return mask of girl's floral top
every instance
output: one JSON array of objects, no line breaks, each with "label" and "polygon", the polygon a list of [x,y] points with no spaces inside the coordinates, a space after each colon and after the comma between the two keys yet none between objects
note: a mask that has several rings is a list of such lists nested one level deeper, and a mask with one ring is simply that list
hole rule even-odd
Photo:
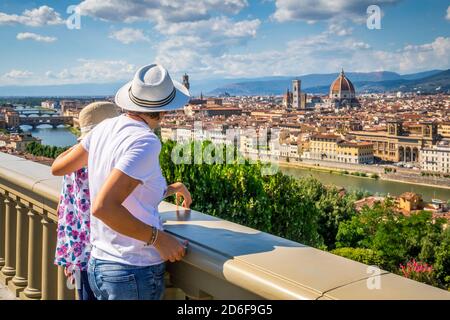
[{"label": "girl's floral top", "polygon": [[58,214],[57,245],[56,244],[55,264],[64,266],[70,270],[75,268],[82,271],[87,270],[87,264],[89,259],[91,248],[89,239],[90,221],[90,200],[87,168],[83,168],[69,175],[65,175],[63,179],[63,185],[59,203]]}]

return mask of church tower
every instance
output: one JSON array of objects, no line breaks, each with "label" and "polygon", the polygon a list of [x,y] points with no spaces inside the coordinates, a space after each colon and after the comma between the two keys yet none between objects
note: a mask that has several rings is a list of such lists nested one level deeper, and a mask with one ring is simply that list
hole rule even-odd
[{"label": "church tower", "polygon": [[301,108],[301,80],[297,80],[297,79],[292,81],[292,108],[297,110]]},{"label": "church tower", "polygon": [[189,91],[190,87],[189,80],[189,76],[185,73],[183,76],[182,81],[182,83]]},{"label": "church tower", "polygon": [[291,107],[292,101],[292,93],[291,93],[288,88],[287,90],[283,97],[283,106],[287,109],[289,109]]}]

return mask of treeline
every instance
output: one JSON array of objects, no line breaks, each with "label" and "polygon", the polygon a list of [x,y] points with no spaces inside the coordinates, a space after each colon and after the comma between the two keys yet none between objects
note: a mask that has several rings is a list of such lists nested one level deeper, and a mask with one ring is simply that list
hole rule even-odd
[{"label": "treeline", "polygon": [[[168,183],[182,181],[191,190],[193,201],[193,209],[285,238],[315,247],[365,263],[377,265],[383,269],[447,289],[450,284],[450,231],[444,229],[444,219],[433,220],[430,213],[425,212],[407,217],[395,211],[393,203],[389,201],[382,205],[377,205],[371,209],[366,206],[359,214],[354,207],[354,202],[367,195],[360,192],[352,192],[344,195],[335,188],[327,187],[312,177],[299,179],[288,176],[279,172],[273,175],[263,175],[264,164],[251,164],[247,161],[243,164],[194,164],[194,144],[190,144],[191,154],[183,157],[192,164],[176,164],[172,161],[171,156],[175,143],[170,141],[163,144],[160,157],[161,166]],[[406,266],[412,259],[429,264],[432,270],[425,274],[422,269],[431,270],[426,268],[405,272],[401,265]],[[202,151],[209,145],[208,141],[201,146]]]},{"label": "treeline", "polygon": [[[407,216],[395,210],[394,204],[390,199],[382,203],[375,204],[372,208],[364,207],[360,213],[354,215],[349,219],[340,223],[336,237],[336,249],[331,252],[368,264],[379,266],[389,271],[401,274],[409,278],[425,282],[429,284],[448,289],[450,284],[450,229],[446,228],[447,220],[442,218],[433,219],[431,212],[424,211]],[[420,262],[411,270],[405,272],[404,267],[410,262]],[[425,269],[424,265],[430,265]]]},{"label": "treeline", "polygon": [[26,150],[27,153],[37,156],[43,156],[49,158],[55,159],[57,157],[63,152],[69,148],[67,147],[60,147],[45,145],[33,141],[27,145]]},{"label": "treeline", "polygon": [[6,98],[0,98],[0,105],[5,104],[16,104],[30,106],[40,106],[42,101],[44,101],[48,99],[49,98],[35,97],[10,97]]}]

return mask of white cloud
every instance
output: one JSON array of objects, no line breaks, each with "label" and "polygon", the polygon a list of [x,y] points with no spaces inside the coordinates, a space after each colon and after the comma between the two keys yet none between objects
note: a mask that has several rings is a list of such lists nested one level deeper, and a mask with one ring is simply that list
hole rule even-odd
[{"label": "white cloud", "polygon": [[450,6],[447,8],[447,12],[446,19],[450,21]]},{"label": "white cloud", "polygon": [[123,29],[116,31],[112,32],[109,37],[113,39],[117,40],[125,44],[128,44],[138,42],[146,42],[150,41],[149,37],[145,35],[143,30],[139,29],[127,28],[123,28]]},{"label": "white cloud", "polygon": [[300,20],[309,22],[309,23],[322,20],[336,19],[341,17],[350,18],[356,21],[361,21],[367,16],[366,11],[368,6],[373,5],[377,5],[381,6],[385,5],[394,4],[399,2],[402,0],[335,0],[331,1],[327,0],[275,0],[276,10],[272,17],[277,21],[282,22]]},{"label": "white cloud", "polygon": [[34,74],[32,72],[24,70],[16,70],[14,69],[9,72],[3,75],[3,77],[7,78],[16,79],[21,79],[30,77]]},{"label": "white cloud", "polygon": [[197,0],[193,1],[177,0],[164,1],[156,0],[130,0],[126,1],[120,0],[85,0],[80,3],[81,14],[110,21],[132,22],[140,20],[145,20],[157,23],[161,23],[166,21],[175,22],[196,21],[211,18],[211,12],[219,12],[232,14],[236,14],[244,8],[248,6],[247,0]]},{"label": "white cloud", "polygon": [[25,10],[21,15],[13,14],[7,14],[0,11],[0,25],[9,25],[22,24],[27,26],[36,27],[48,25],[54,25],[63,24],[64,22],[61,18],[59,13],[58,13],[52,8],[45,5],[31,10]]},{"label": "white cloud", "polygon": [[341,67],[349,71],[369,72],[387,70],[402,73],[408,73],[434,69],[450,68],[450,38],[439,37],[430,43],[405,47],[397,51],[389,51],[373,49],[369,44],[349,38],[336,38],[329,34],[321,34],[291,41],[282,49],[276,49],[260,52],[241,54],[231,54],[225,53],[219,56],[214,56],[207,54],[200,54],[198,50],[184,50],[180,53],[176,52],[165,57],[161,62],[170,65],[170,70],[180,73],[186,71],[194,78],[223,77],[253,77],[273,75],[298,75],[318,72],[323,73],[338,72]]},{"label": "white cloud", "polygon": [[171,71],[179,73],[189,70],[193,67],[198,71],[204,74],[214,72],[212,66],[214,59],[218,59],[227,52],[232,47],[245,45],[250,39],[254,38],[261,23],[258,19],[250,20],[234,21],[227,17],[221,16],[200,21],[190,22],[183,22],[160,25],[157,30],[167,38],[158,44],[155,48],[157,52],[155,60],[164,65],[170,66]]},{"label": "white cloud", "polygon": [[159,55],[164,55],[169,51],[196,50],[201,53],[214,55],[216,56],[222,54],[227,51],[232,47],[246,44],[250,39],[254,38],[261,23],[259,19],[249,20],[244,20],[235,22],[227,17],[222,16],[205,20],[193,22],[168,23],[157,27],[157,29],[162,35],[166,36],[165,40],[160,43],[156,46]]},{"label": "white cloud", "polygon": [[40,42],[45,42],[49,43],[54,42],[58,39],[56,37],[44,36],[34,33],[26,32],[24,33],[18,33],[16,38],[19,40],[32,40]]},{"label": "white cloud", "polygon": [[157,26],[156,29],[161,33],[167,35],[190,35],[207,36],[209,33],[219,37],[225,36],[230,38],[235,37],[237,38],[242,37],[254,37],[258,28],[261,23],[259,19],[249,20],[245,20],[234,22],[230,18],[223,16],[202,20],[190,22],[168,23],[164,23]]},{"label": "white cloud", "polygon": [[56,72],[54,71],[46,71],[44,81],[47,83],[65,84],[70,83],[105,83],[119,81],[123,81],[131,79],[136,70],[136,66],[123,60],[103,60],[83,59],[79,59],[76,65]]},{"label": "white cloud", "polygon": [[[167,60],[167,56],[176,56],[185,55],[184,51],[199,51],[195,54],[217,56],[226,52],[232,47],[246,44],[248,40],[254,37],[261,23],[259,19],[235,21],[225,15],[230,14],[236,14],[249,5],[247,0],[198,0],[194,1],[176,0],[167,1],[151,0],[131,0],[127,1],[117,0],[85,0],[80,5],[81,14],[108,21],[132,22],[139,21],[148,21],[154,25],[154,30],[158,31],[159,43],[153,47],[157,52],[157,60]],[[145,40],[146,34],[127,29],[112,34],[109,36],[125,43],[135,42],[131,39]]]},{"label": "white cloud", "polygon": [[352,44],[353,48],[360,49],[370,49],[371,47],[370,45],[364,42],[355,42]]},{"label": "white cloud", "polygon": [[337,35],[340,36],[348,36],[352,34],[353,30],[353,29],[349,27],[345,27],[343,23],[335,22],[330,22],[327,32],[331,34]]}]

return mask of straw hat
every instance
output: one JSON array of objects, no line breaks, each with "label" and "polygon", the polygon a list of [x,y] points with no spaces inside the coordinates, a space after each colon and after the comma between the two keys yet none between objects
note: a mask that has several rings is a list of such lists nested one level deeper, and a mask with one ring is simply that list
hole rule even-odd
[{"label": "straw hat", "polygon": [[79,122],[81,134],[80,139],[84,138],[95,126],[101,122],[106,119],[115,117],[119,115],[116,105],[110,102],[104,101],[100,102],[95,102],[88,105],[82,109],[79,115]]},{"label": "straw hat", "polygon": [[152,64],[141,67],[136,73],[132,81],[123,86],[117,93],[115,99],[116,104],[125,110],[139,112],[157,112],[174,110],[182,108],[188,103],[190,96],[188,89],[179,82],[172,80],[167,70],[159,64]]}]

